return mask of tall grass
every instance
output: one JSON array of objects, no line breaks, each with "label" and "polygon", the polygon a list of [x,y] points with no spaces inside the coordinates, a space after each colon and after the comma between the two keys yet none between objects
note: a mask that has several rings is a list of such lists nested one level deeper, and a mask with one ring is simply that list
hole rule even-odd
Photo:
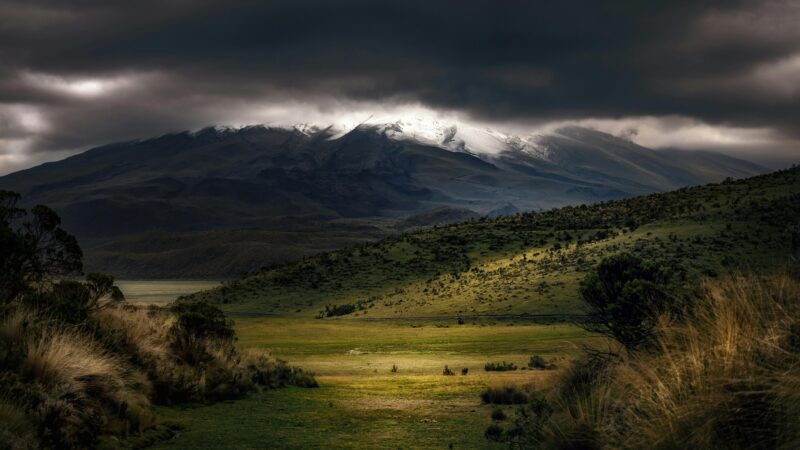
[{"label": "tall grass", "polygon": [[[102,435],[126,436],[131,433],[141,433],[158,425],[151,403],[166,404],[185,402],[204,402],[240,397],[263,387],[271,388],[289,384],[316,386],[313,375],[270,357],[266,352],[254,350],[239,352],[230,339],[201,338],[192,340],[192,349],[182,348],[184,340],[176,339],[174,314],[159,308],[144,309],[121,304],[112,304],[92,312],[87,323],[72,326],[17,305],[0,315],[0,448],[91,448]],[[191,358],[185,357],[187,353],[196,354]]]},{"label": "tall grass", "polygon": [[619,360],[588,358],[578,362],[547,396],[554,413],[537,424],[538,429],[525,429],[517,443],[520,447],[565,448],[701,448],[705,449],[800,448],[800,283],[788,276],[756,277],[737,276],[722,280],[707,281],[703,285],[703,294],[690,304],[679,319],[662,318],[656,328],[657,350],[644,354],[622,355]]},{"label": "tall grass", "polygon": [[[99,434],[126,435],[130,432],[139,432],[155,425],[155,417],[150,411],[150,402],[141,388],[145,380],[135,369],[79,328],[54,323],[30,310],[18,308],[0,321],[0,348],[6,349],[1,356],[4,371],[0,380],[0,396],[15,399],[12,403],[5,402],[6,410],[15,409],[36,425],[36,440],[29,436],[21,442],[33,442],[45,447],[75,448],[89,446]],[[0,434],[8,434],[14,430],[0,426]]]},{"label": "tall grass", "polygon": [[44,334],[32,338],[28,341],[26,355],[20,367],[22,377],[49,387],[57,387],[67,392],[76,393],[84,389],[84,385],[92,379],[95,384],[103,383],[102,391],[113,392],[122,388],[124,384],[120,361],[105,351],[96,343],[78,332],[55,328]]}]

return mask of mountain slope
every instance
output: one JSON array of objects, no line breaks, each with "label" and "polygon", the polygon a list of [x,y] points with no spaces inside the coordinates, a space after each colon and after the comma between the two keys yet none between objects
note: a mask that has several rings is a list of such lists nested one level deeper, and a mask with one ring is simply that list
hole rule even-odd
[{"label": "mountain slope", "polygon": [[767,175],[587,206],[567,207],[548,211],[459,224],[389,237],[379,242],[323,254],[299,262],[272,267],[219,288],[193,295],[226,305],[227,310],[313,316],[329,305],[353,304],[357,310],[347,317],[373,318],[471,315],[527,315],[580,313],[577,288],[579,280],[605,256],[625,250],[670,266],[683,280],[741,270],[754,271],[785,269],[800,243],[800,167]]},{"label": "mountain slope", "polygon": [[[242,262],[227,266],[208,259],[229,257],[218,250],[228,244],[241,247],[239,239],[231,230],[252,229],[289,230],[276,228],[283,218],[294,217],[319,224],[313,231],[324,241],[327,221],[375,221],[384,235],[396,229],[390,223],[442,208],[467,209],[481,214],[545,209],[564,205],[601,201],[759,173],[763,170],[749,163],[713,153],[687,154],[678,159],[599,132],[577,128],[562,129],[550,135],[522,139],[489,130],[460,130],[455,127],[440,127],[422,137],[410,132],[398,123],[380,125],[367,124],[345,131],[317,127],[220,129],[212,128],[99,147],[67,159],[0,177],[0,188],[22,192],[25,204],[51,204],[62,216],[65,226],[79,237],[87,252],[87,269],[117,272],[123,276],[225,276],[253,270],[270,246],[251,245],[244,248],[262,248],[252,255],[235,259]],[[186,258],[199,260],[197,270],[188,275],[184,267],[171,266],[148,233],[175,233],[177,243],[193,240],[183,248]],[[115,241],[133,239],[143,245],[136,257],[115,250]],[[291,247],[274,248],[282,261],[293,253]],[[337,243],[342,244],[361,241],[357,233]],[[297,247],[297,258],[312,249]],[[219,231],[212,240],[204,231]],[[330,245],[320,244],[317,249],[331,249]],[[224,273],[213,272],[226,266]]]}]

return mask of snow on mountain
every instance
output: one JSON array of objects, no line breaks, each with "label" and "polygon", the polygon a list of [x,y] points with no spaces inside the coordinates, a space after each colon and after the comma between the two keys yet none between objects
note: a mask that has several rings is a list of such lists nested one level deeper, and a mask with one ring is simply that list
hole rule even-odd
[{"label": "snow on mountain", "polygon": [[238,126],[215,126],[196,130],[192,134],[213,132],[219,134],[229,133],[252,127],[291,130],[307,137],[318,135],[323,136],[328,140],[336,140],[355,130],[372,130],[398,141],[411,141],[452,151],[467,153],[489,161],[509,153],[521,153],[527,156],[552,163],[559,150],[559,142],[576,140],[574,134],[568,128],[535,132],[528,134],[517,134],[499,130],[488,126],[456,120],[447,121],[422,115],[420,116],[405,116],[399,119],[386,117],[379,118],[371,117],[359,122],[350,122],[344,121],[327,125],[308,123],[299,123],[287,126],[278,124]]},{"label": "snow on mountain", "polygon": [[358,124],[345,124],[335,125],[329,139],[337,139],[355,129],[373,129],[394,140],[409,140],[435,146],[453,151],[464,152],[485,157],[495,156],[507,151],[517,151],[526,153],[534,157],[547,160],[551,151],[546,143],[540,142],[542,135],[536,134],[521,136],[497,130],[490,127],[482,127],[455,121],[447,122],[435,119],[419,117],[410,117],[398,120],[386,121],[371,118]]},{"label": "snow on mountain", "polygon": [[305,123],[301,124],[295,124],[292,128],[298,132],[304,135],[309,136],[316,134],[324,130],[316,125]]}]

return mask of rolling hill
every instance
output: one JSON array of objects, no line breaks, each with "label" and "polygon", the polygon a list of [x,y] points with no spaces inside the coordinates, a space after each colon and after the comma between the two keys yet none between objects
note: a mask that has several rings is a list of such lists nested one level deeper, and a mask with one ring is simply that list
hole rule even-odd
[{"label": "rolling hill", "polygon": [[436,125],[423,129],[401,122],[361,125],[349,130],[313,127],[280,128],[257,126],[238,129],[212,128],[99,147],[69,158],[0,177],[0,188],[21,192],[25,204],[47,203],[59,212],[66,227],[78,236],[87,254],[86,269],[107,271],[125,277],[224,277],[250,272],[266,264],[294,259],[313,252],[384,237],[405,227],[440,224],[488,214],[492,216],[622,198],[764,172],[759,166],[715,153],[655,151],[594,130],[567,126],[547,135],[520,137],[489,130],[460,129]]},{"label": "rolling hill", "polygon": [[381,241],[306,258],[299,262],[275,266],[194,296],[224,305],[229,312],[313,316],[330,307],[352,304],[352,312],[342,317],[375,318],[422,317],[560,315],[581,313],[576,284],[604,256],[627,250],[669,266],[685,282],[701,276],[713,277],[732,271],[760,272],[785,269],[800,250],[800,167],[765,175],[597,204],[574,206],[444,226],[389,237]]}]

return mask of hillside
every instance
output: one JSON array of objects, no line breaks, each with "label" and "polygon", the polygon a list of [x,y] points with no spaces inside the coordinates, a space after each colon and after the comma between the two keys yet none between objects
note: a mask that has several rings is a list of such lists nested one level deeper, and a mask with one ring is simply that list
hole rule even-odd
[{"label": "hillside", "polygon": [[213,230],[186,232],[154,231],[146,232],[111,240],[84,239],[86,268],[100,268],[121,278],[136,279],[150,279],[175,278],[194,279],[239,277],[267,266],[294,260],[324,251],[336,250],[351,245],[375,241],[396,231],[393,227],[379,220],[353,220],[319,221],[287,218],[270,223],[258,228]]},{"label": "hillside", "polygon": [[[257,126],[234,129],[211,128],[98,147],[69,158],[0,177],[0,188],[20,192],[26,205],[48,204],[62,216],[65,227],[77,235],[87,255],[87,269],[111,272],[128,277],[228,277],[250,272],[267,263],[285,262],[312,253],[382,237],[399,229],[445,223],[487,214],[491,216],[622,198],[763,173],[764,169],[748,162],[713,153],[656,151],[601,132],[577,127],[562,128],[550,134],[518,137],[493,131],[444,127],[420,130],[400,122],[385,124],[364,124],[349,130],[314,127],[280,128]],[[302,244],[283,236],[307,236]],[[361,233],[361,226],[374,226],[374,232]],[[183,262],[193,260],[191,271]]]},{"label": "hillside", "polygon": [[210,291],[201,292],[194,296],[222,303],[230,311],[314,316],[328,305],[352,304],[356,311],[343,317],[374,318],[479,315],[531,315],[580,313],[576,284],[602,257],[625,249],[669,265],[687,281],[699,275],[712,276],[741,269],[756,271],[785,267],[793,246],[799,246],[797,228],[800,223],[800,167],[766,175],[628,199],[469,222],[389,237],[379,242],[317,255],[296,263],[276,266]]}]

